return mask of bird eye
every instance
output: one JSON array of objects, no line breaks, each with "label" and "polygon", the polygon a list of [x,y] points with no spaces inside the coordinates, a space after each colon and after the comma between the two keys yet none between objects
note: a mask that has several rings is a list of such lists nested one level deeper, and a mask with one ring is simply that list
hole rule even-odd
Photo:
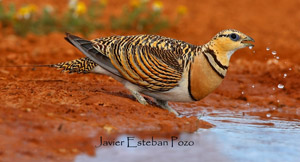
[{"label": "bird eye", "polygon": [[239,35],[238,35],[234,33],[231,33],[233,34],[229,34],[231,35],[229,36],[231,40],[236,41],[238,41],[240,39]]}]

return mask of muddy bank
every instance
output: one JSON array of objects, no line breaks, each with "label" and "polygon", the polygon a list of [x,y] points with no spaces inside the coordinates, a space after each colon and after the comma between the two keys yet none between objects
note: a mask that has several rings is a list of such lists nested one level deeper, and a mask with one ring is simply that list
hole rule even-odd
[{"label": "muddy bank", "polygon": [[[62,73],[56,69],[42,68],[0,68],[1,101],[0,112],[1,117],[0,124],[1,139],[5,139],[0,144],[4,149],[0,156],[7,159],[16,158],[15,160],[26,158],[31,159],[70,160],[79,153],[94,154],[94,146],[100,135],[112,139],[121,134],[131,134],[147,138],[154,135],[160,137],[169,137],[173,135],[178,135],[183,132],[194,132],[200,128],[210,128],[214,125],[197,118],[208,115],[214,116],[213,110],[225,110],[249,116],[256,116],[264,120],[272,118],[291,121],[300,119],[299,100],[300,96],[299,89],[300,67],[288,60],[278,60],[271,57],[266,61],[248,61],[241,59],[232,62],[226,78],[220,87],[213,93],[201,101],[192,103],[170,103],[174,108],[185,116],[181,118],[177,118],[172,114],[158,108],[153,103],[149,106],[140,105],[120,83],[107,76],[88,74],[87,75]],[[26,40],[13,36],[7,36],[7,44],[1,44],[1,49],[10,53],[0,60],[8,65],[29,64],[47,64],[51,62],[57,62],[70,59],[74,57],[81,57],[81,54],[65,43],[62,34],[53,34],[49,36],[38,37],[29,35]],[[9,41],[18,41],[23,48],[12,48]],[[269,51],[257,52],[254,56],[249,49],[247,52],[254,57],[258,54],[271,55]],[[52,39],[62,44],[47,43]],[[63,53],[59,59],[55,57],[57,53]],[[281,83],[284,87],[277,87]],[[14,156],[17,151],[18,156]]]}]

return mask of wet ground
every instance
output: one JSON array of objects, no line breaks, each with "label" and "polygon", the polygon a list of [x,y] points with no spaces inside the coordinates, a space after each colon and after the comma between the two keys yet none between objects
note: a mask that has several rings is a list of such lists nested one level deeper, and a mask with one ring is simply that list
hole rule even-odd
[{"label": "wet ground", "polygon": [[[278,120],[271,118],[268,120],[262,120],[257,117],[247,116],[243,116],[238,113],[231,113],[219,111],[213,113],[218,115],[209,115],[200,118],[216,125],[216,127],[209,129],[200,129],[196,132],[192,134],[182,134],[178,140],[174,138],[172,144],[172,138],[167,139],[170,145],[158,146],[152,146],[128,147],[128,145],[121,146],[97,148],[96,155],[94,156],[89,156],[82,154],[77,156],[75,160],[79,162],[82,161],[90,162],[103,161],[116,161],[123,158],[125,162],[136,161],[176,161],[186,159],[191,162],[204,161],[210,162],[219,161],[265,161],[280,162],[284,161],[291,162],[299,161],[300,157],[299,153],[300,149],[299,144],[300,146],[300,121],[290,121]],[[135,146],[140,139],[136,138],[129,142],[127,138],[131,135],[123,135],[118,138],[117,141],[124,141],[131,146]],[[166,139],[154,139],[154,141],[164,141]],[[184,141],[183,145],[179,142],[180,141]]]},{"label": "wet ground", "polygon": [[[119,160],[138,161],[142,159],[146,161],[153,161],[157,158],[163,158],[172,161],[186,159],[193,161],[201,159],[205,161],[295,161],[299,160],[300,128],[300,85],[299,46],[300,34],[298,30],[300,23],[299,1],[258,1],[247,0],[239,2],[224,0],[194,3],[193,1],[173,1],[165,0],[165,12],[172,17],[172,5],[184,4],[188,7],[189,13],[178,25],[159,34],[183,40],[195,44],[202,44],[206,42],[215,34],[224,28],[236,28],[256,39],[256,45],[252,50],[244,49],[236,52],[232,59],[227,76],[221,86],[213,93],[201,101],[192,103],[171,103],[171,106],[183,115],[180,119],[171,114],[152,105],[148,106],[143,106],[138,103],[121,84],[109,77],[105,76],[89,74],[85,75],[61,73],[55,69],[41,68],[0,68],[0,161],[82,161]],[[63,39],[64,35],[56,32],[46,36],[29,35],[23,38],[14,35],[10,29],[2,29],[0,33],[1,40],[0,47],[0,63],[4,66],[31,64],[50,64],[78,58],[83,56]],[[95,148],[99,143],[100,136],[107,140],[125,140],[129,137],[148,140],[152,138],[159,140],[170,140],[173,135],[185,141],[194,141],[194,146],[158,147],[150,146],[134,148],[120,147],[105,147]],[[134,31],[113,31],[107,29],[92,34],[89,38],[119,34],[139,34]],[[119,12],[116,6],[122,5],[125,1],[110,1],[106,14],[115,14]],[[36,2],[39,6],[48,3],[55,4],[50,0],[43,1],[22,1],[22,3],[29,2]],[[62,8],[66,1],[59,1],[56,5]]]}]

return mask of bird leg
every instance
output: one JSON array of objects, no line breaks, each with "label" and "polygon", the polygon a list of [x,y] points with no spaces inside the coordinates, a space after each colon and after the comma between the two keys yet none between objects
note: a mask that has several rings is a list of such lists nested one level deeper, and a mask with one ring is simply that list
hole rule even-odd
[{"label": "bird leg", "polygon": [[[173,113],[177,116],[179,116],[179,113],[168,105],[168,102],[163,100],[156,99],[155,98],[156,102],[160,108],[167,110],[172,113]],[[138,92],[134,90],[129,89],[129,90],[133,96],[137,99],[138,102],[144,105],[147,105],[148,104],[144,97]]]},{"label": "bird leg", "polygon": [[144,97],[138,92],[130,89],[129,90],[133,96],[137,99],[138,102],[144,105],[147,105],[148,104]]},{"label": "bird leg", "polygon": [[161,100],[157,99],[155,99],[157,104],[159,104],[157,105],[164,109],[169,111],[169,112],[173,113],[177,116],[179,116],[179,113],[168,105],[168,101]]}]

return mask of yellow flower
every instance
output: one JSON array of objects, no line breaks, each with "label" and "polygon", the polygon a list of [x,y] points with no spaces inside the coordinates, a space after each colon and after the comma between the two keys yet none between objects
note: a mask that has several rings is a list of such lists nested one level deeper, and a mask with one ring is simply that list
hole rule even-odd
[{"label": "yellow flower", "polygon": [[76,15],[80,15],[85,14],[87,9],[85,3],[81,2],[79,2],[76,4],[75,13]]},{"label": "yellow flower", "polygon": [[26,5],[22,7],[17,11],[16,15],[17,19],[27,19],[31,18],[33,14],[37,12],[37,6],[32,4],[28,5]]},{"label": "yellow flower", "polygon": [[185,15],[187,12],[187,10],[186,6],[181,5],[177,7],[177,13],[180,15]]},{"label": "yellow flower", "polygon": [[139,7],[141,3],[141,1],[139,0],[131,0],[130,2],[130,6],[134,8]]},{"label": "yellow flower", "polygon": [[162,10],[163,6],[163,3],[160,1],[154,1],[153,5],[152,6],[152,7],[154,11],[158,11]]}]

